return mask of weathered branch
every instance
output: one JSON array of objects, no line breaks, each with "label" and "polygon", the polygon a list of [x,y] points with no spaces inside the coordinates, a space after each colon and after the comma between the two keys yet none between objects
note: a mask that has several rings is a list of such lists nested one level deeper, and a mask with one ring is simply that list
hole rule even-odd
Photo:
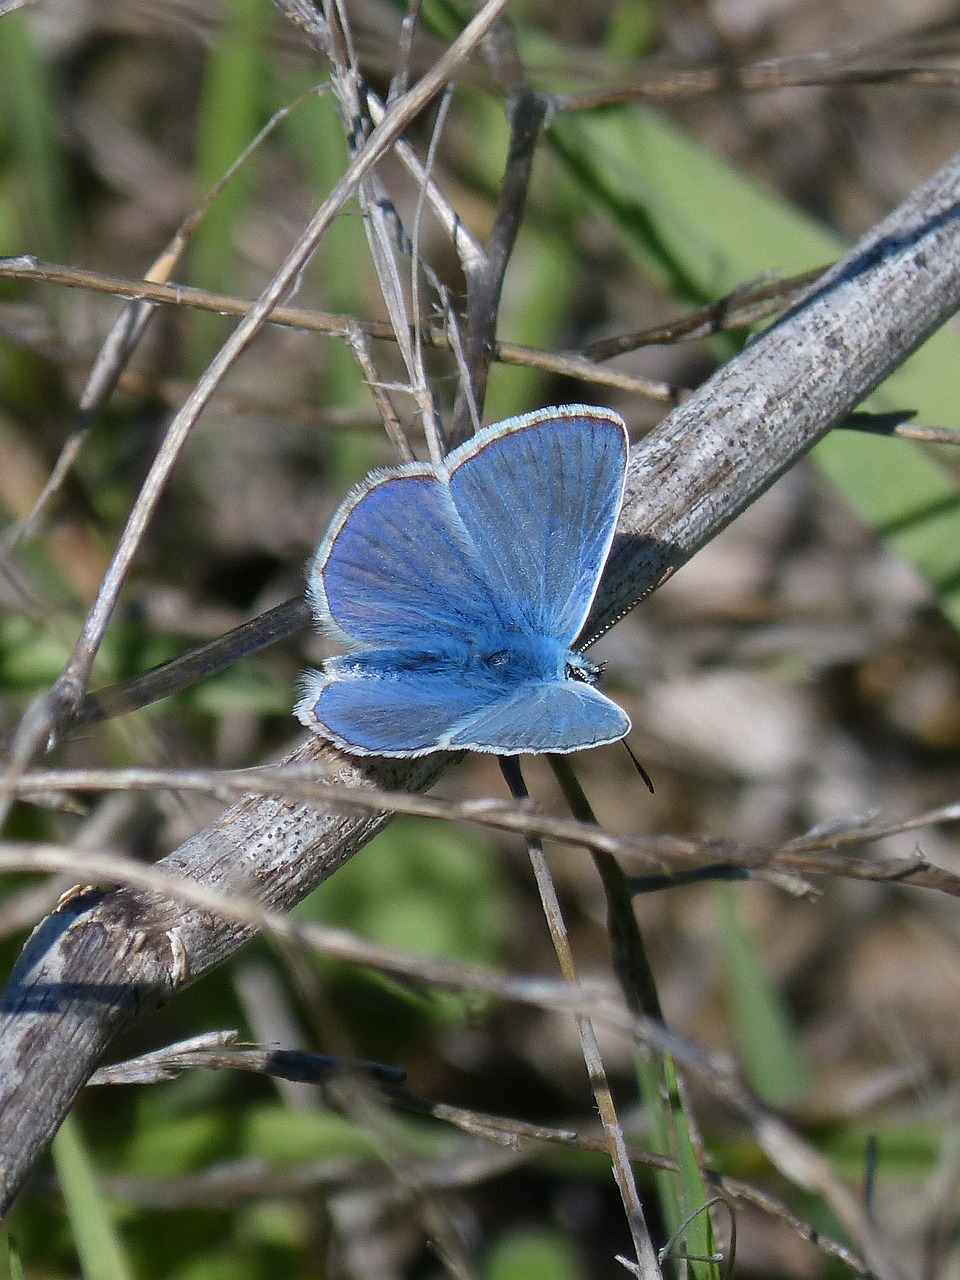
[{"label": "weathered branch", "polygon": [[[960,161],[957,157],[861,243],[777,324],[721,370],[633,451],[624,515],[592,620],[593,631],[607,626],[702,546],[839,420],[960,306]],[[237,952],[250,932],[199,911],[181,908],[136,890],[76,897],[37,927],[0,1001],[0,1210],[5,1211],[112,1038],[145,1009],[168,1001],[179,988]],[[387,821],[387,816],[337,812],[255,796],[236,804],[164,860],[165,868],[213,888],[249,895],[276,909],[292,906],[351,856]],[[440,756],[413,762],[350,762],[315,740],[299,748],[290,759],[322,759],[336,778],[386,787],[424,788],[438,778],[450,761]]]}]

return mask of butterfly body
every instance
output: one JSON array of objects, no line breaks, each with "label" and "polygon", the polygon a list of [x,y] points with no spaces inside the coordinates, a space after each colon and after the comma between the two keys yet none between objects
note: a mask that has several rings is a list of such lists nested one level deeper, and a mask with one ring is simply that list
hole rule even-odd
[{"label": "butterfly body", "polygon": [[320,545],[310,571],[309,594],[320,626],[348,648],[306,679],[296,714],[307,726],[353,754],[413,756],[444,749],[468,749],[501,753],[571,751],[617,739],[630,729],[623,711],[592,686],[600,671],[574,647],[594,596],[622,500],[627,438],[622,422],[610,411],[572,406],[526,415],[487,428],[437,466],[417,463],[372,474],[345,500]]}]

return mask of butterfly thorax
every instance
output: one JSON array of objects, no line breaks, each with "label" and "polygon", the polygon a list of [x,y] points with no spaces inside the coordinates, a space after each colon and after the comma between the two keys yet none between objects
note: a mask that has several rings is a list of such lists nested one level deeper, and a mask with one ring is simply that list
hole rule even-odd
[{"label": "butterfly thorax", "polygon": [[467,646],[466,667],[477,674],[488,672],[497,680],[513,684],[574,679],[593,683],[600,671],[579,653],[555,638],[524,631],[510,631],[499,627],[489,635],[478,634]]}]

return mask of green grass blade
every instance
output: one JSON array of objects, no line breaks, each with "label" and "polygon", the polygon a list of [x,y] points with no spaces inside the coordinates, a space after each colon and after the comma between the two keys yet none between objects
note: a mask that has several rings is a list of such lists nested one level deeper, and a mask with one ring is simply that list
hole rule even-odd
[{"label": "green grass blade", "polygon": [[723,957],[731,1022],[741,1061],[748,1079],[759,1096],[772,1105],[778,1106],[794,1102],[806,1094],[810,1084],[810,1073],[800,1041],[780,994],[764,970],[754,942],[740,921],[735,893],[729,885],[719,885],[717,891],[721,913]]},{"label": "green grass blade", "polygon": [[688,1258],[688,1274],[696,1280],[720,1280],[719,1264],[708,1260],[715,1256],[716,1248],[710,1215],[706,1207],[709,1197],[702,1174],[696,1146],[691,1135],[684,1107],[683,1098],[672,1058],[666,1055],[663,1062],[663,1069],[667,1100],[670,1107],[676,1147],[675,1153],[680,1167],[679,1177],[681,1216],[674,1230],[681,1230],[680,1240],[672,1251],[675,1256]]},{"label": "green grass blade", "polygon": [[72,1117],[67,1116],[54,1141],[51,1150],[84,1280],[131,1280],[133,1275],[101,1194],[78,1127]]},{"label": "green grass blade", "polygon": [[10,1280],[25,1280],[23,1266],[19,1251],[13,1238],[8,1235],[4,1235],[0,1247],[6,1267],[6,1273]]},{"label": "green grass blade", "polygon": [[[672,1242],[669,1255],[677,1263],[687,1259],[688,1275],[695,1280],[720,1280],[719,1264],[705,1260],[714,1256],[715,1246],[709,1213],[705,1209],[709,1196],[703,1180],[696,1149],[687,1120],[673,1062],[671,1057],[639,1056],[636,1061],[638,1084],[648,1124],[648,1140],[654,1152],[677,1159],[680,1172],[662,1171],[655,1173],[654,1178],[664,1226]],[[681,1274],[680,1266],[675,1266],[676,1273]]]},{"label": "green grass blade", "polygon": [[[265,0],[226,0],[221,10],[222,25],[207,61],[197,122],[195,172],[197,199],[202,199],[230,167],[255,135],[260,122],[265,71],[262,33],[268,11]],[[252,183],[250,164],[245,165],[233,176],[209,208],[193,236],[190,251],[193,279],[204,287],[226,291],[237,289],[235,239],[236,229],[249,203]],[[217,317],[193,316],[194,336],[201,344],[201,353],[209,350],[223,324]]]},{"label": "green grass blade", "polygon": [[65,166],[58,127],[54,87],[48,65],[40,57],[35,47],[26,12],[15,12],[3,16],[0,43],[0,106],[3,118],[0,131],[6,131],[17,184],[23,184],[17,199],[22,236],[19,246],[11,247],[10,252],[30,251],[55,260],[65,260],[68,252],[70,219]]}]

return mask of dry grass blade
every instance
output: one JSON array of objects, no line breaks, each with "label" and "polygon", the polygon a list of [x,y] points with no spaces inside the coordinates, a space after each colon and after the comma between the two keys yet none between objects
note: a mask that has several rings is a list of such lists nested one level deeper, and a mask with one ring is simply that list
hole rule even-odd
[{"label": "dry grass blade", "polygon": [[222,1032],[199,1037],[97,1070],[87,1084],[92,1087],[98,1086],[157,1083],[194,1068],[213,1070],[238,1070],[303,1083],[316,1083],[330,1080],[339,1074],[362,1074],[385,1083],[398,1083],[404,1076],[398,1069],[363,1060],[349,1060],[328,1055],[294,1050],[267,1049],[235,1044],[237,1032]]},{"label": "dry grass blade", "polygon": [[908,40],[840,53],[820,51],[778,57],[750,63],[688,68],[650,67],[642,75],[624,83],[557,95],[557,110],[594,110],[620,103],[694,97],[724,92],[755,93],[793,88],[838,85],[898,84],[953,88],[960,84],[960,72],[955,65],[957,57],[956,40],[932,39],[912,48]]}]

